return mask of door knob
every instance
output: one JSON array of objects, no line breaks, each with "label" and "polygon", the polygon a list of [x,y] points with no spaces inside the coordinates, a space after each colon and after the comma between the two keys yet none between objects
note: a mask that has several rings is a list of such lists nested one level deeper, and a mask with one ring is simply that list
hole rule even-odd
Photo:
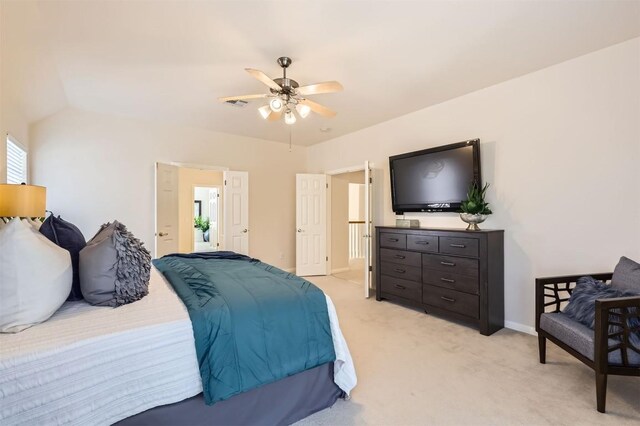
[{"label": "door knob", "polygon": [[298,228],[297,231],[298,233],[302,233],[304,231],[300,228]]},{"label": "door knob", "polygon": [[241,232],[246,233],[248,232],[248,229],[244,228],[246,229],[242,229],[244,230]]},{"label": "door knob", "polygon": [[163,232],[159,232],[158,235],[159,237],[163,237],[168,235],[168,233]]}]

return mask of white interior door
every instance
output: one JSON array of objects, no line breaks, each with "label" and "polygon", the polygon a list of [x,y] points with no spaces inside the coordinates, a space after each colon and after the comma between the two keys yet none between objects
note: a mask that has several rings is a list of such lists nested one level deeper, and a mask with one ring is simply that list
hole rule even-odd
[{"label": "white interior door", "polygon": [[224,171],[224,190],[223,194],[224,216],[223,224],[224,228],[224,250],[228,250],[247,255],[249,254],[249,181],[248,172],[236,171]]},{"label": "white interior door", "polygon": [[372,237],[373,233],[372,216],[372,208],[373,204],[372,199],[372,180],[370,166],[368,161],[365,161],[364,207],[364,250],[364,285],[365,297],[369,298],[370,295],[372,271]]},{"label": "white interior door", "polygon": [[327,177],[323,174],[296,174],[296,274],[301,276],[320,275],[327,275],[327,203]]},{"label": "white interior door", "polygon": [[155,256],[158,258],[171,253],[175,253],[179,252],[178,239],[178,167],[172,165],[160,163],[156,163],[156,223]]}]

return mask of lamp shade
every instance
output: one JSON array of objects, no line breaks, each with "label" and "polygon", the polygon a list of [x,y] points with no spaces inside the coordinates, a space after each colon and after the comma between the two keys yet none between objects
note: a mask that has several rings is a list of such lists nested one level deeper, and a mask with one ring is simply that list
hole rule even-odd
[{"label": "lamp shade", "polygon": [[12,184],[0,184],[0,217],[44,217],[46,208],[46,188],[41,186]]}]

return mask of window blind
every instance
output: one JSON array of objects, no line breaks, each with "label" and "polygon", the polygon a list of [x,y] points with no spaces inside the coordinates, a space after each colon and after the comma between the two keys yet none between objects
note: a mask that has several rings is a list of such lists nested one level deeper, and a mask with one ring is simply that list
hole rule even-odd
[{"label": "window blind", "polygon": [[27,152],[19,145],[10,138],[12,137],[7,137],[7,183],[14,184],[27,183]]}]

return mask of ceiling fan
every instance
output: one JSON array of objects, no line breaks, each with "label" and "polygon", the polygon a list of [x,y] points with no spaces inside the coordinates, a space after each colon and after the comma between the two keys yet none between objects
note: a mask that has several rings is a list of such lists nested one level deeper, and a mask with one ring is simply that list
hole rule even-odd
[{"label": "ceiling fan", "polygon": [[283,68],[283,77],[272,79],[260,70],[244,68],[250,75],[269,87],[271,93],[222,97],[218,99],[222,102],[256,99],[269,99],[269,103],[257,109],[262,117],[270,121],[276,121],[283,116],[286,124],[293,124],[297,121],[295,111],[302,118],[306,118],[312,111],[324,117],[334,117],[336,112],[305,97],[311,95],[339,92],[344,89],[338,81],[330,81],[301,86],[294,80],[287,77],[287,69],[293,61],[288,57],[279,57],[276,62]]}]

